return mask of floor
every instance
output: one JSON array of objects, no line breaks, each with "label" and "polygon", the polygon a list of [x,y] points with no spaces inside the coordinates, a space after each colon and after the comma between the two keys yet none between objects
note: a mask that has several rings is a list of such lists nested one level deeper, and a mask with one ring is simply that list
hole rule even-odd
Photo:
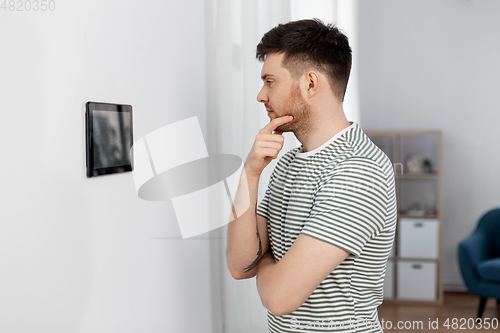
[{"label": "floor", "polygon": [[[489,320],[484,322],[482,328],[474,320],[476,317],[479,304],[479,298],[471,296],[467,293],[454,292],[452,293],[445,293],[443,305],[406,305],[390,303],[383,303],[379,308],[379,318],[383,326],[385,332],[417,332],[421,333],[434,332],[465,332],[469,333],[478,332],[500,332],[500,308],[497,308],[496,299],[488,299],[483,315],[483,320],[489,317]],[[486,328],[488,321],[490,328]]]}]

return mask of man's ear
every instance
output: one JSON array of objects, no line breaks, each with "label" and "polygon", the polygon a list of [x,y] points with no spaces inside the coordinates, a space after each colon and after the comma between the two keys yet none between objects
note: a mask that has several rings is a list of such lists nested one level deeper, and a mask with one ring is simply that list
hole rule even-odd
[{"label": "man's ear", "polygon": [[317,94],[318,92],[320,81],[320,77],[318,73],[314,71],[309,71],[305,76],[307,88],[307,96],[310,98]]}]

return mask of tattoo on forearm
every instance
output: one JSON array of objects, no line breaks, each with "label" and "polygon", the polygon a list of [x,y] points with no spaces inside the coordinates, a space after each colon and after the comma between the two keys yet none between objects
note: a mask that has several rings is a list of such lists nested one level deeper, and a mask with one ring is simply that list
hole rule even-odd
[{"label": "tattoo on forearm", "polygon": [[256,222],[256,233],[258,240],[259,244],[259,248],[258,250],[256,259],[248,266],[244,269],[245,274],[246,273],[250,271],[256,267],[260,260],[262,256],[262,246],[260,237],[257,224]]}]

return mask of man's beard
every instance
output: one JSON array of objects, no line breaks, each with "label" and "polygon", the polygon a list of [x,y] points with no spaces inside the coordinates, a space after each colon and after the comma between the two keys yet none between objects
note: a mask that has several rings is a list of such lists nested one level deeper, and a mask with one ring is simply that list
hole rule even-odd
[{"label": "man's beard", "polygon": [[291,91],[290,96],[282,110],[280,110],[279,114],[274,110],[273,110],[276,114],[277,118],[278,117],[289,115],[293,116],[293,120],[277,127],[275,131],[282,132],[286,132],[303,133],[309,131],[310,127],[310,121],[311,109],[309,104],[307,104],[301,94],[299,86],[298,85]]}]

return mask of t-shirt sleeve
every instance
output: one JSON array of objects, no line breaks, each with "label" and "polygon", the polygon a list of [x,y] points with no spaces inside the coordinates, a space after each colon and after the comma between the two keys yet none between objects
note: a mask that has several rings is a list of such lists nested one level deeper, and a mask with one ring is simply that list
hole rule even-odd
[{"label": "t-shirt sleeve", "polygon": [[270,176],[270,180],[262,201],[258,204],[257,209],[257,214],[266,218],[267,220],[269,217],[269,204],[271,188],[273,180],[274,175],[274,171]]},{"label": "t-shirt sleeve", "polygon": [[388,188],[385,174],[377,163],[369,159],[361,157],[352,157],[338,164],[332,171],[321,183],[316,194],[311,212],[303,228],[301,233],[332,244],[358,257],[367,241],[379,233],[384,227],[387,211]]}]

